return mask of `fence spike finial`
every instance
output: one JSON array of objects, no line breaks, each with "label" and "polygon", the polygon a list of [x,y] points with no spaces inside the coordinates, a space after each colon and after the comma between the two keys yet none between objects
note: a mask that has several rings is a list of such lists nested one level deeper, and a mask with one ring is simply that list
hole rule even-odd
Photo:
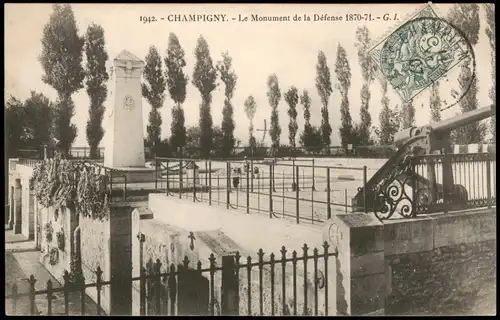
[{"label": "fence spike finial", "polygon": [[189,259],[187,256],[185,256],[183,262],[184,267],[187,269],[189,265],[190,260]]},{"label": "fence spike finial", "polygon": [[101,266],[97,266],[96,273],[96,274],[99,278],[101,276],[103,272],[101,268],[99,267]]},{"label": "fence spike finial", "polygon": [[325,250],[326,252],[330,246],[326,240],[323,245],[323,246]]}]

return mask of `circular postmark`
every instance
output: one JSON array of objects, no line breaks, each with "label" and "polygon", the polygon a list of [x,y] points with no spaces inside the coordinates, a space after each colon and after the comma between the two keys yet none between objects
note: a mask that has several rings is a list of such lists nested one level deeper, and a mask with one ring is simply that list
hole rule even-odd
[{"label": "circular postmark", "polygon": [[457,104],[468,92],[475,78],[475,59],[472,45],[463,32],[442,18],[428,17],[423,17],[411,20],[401,26],[387,38],[380,52],[380,68],[387,80],[398,93],[404,102],[407,102],[429,87],[438,84],[443,109],[447,109]]}]

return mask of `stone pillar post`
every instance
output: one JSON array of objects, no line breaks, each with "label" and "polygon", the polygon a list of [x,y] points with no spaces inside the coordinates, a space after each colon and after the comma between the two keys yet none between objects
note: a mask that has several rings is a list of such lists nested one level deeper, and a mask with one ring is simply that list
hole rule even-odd
[{"label": "stone pillar post", "polygon": [[21,181],[22,203],[22,233],[25,237],[29,239],[30,235],[30,198],[29,181],[29,177],[23,176],[22,175]]},{"label": "stone pillar post", "polygon": [[15,204],[14,206],[15,198],[15,186],[13,185],[9,185],[9,217],[8,226],[9,230],[12,230],[13,228],[14,223],[15,219]]},{"label": "stone pillar post", "polygon": [[39,211],[41,206],[40,206],[37,198],[34,194],[33,198],[34,206],[34,239],[35,245],[37,249],[40,249],[41,241],[40,237],[41,229],[41,224]]},{"label": "stone pillar post", "polygon": [[[372,214],[355,213],[351,214],[334,216],[325,223],[324,238],[332,246],[332,250],[338,250],[336,261],[337,291],[337,312],[342,315],[355,315],[378,314],[384,312],[386,279],[385,278],[384,249],[383,224]],[[330,276],[334,275],[336,271],[330,270]]]},{"label": "stone pillar post", "polygon": [[22,189],[21,182],[20,178],[15,180],[14,193],[14,233],[19,235],[22,231]]},{"label": "stone pillar post", "polygon": [[132,311],[132,227],[132,210],[134,209],[127,205],[121,204],[112,204],[110,207],[110,249],[111,283],[111,315],[130,315]]},{"label": "stone pillar post", "polygon": [[28,239],[30,240],[34,240],[35,234],[35,198],[34,191],[30,190],[28,186],[28,210],[27,214],[28,222]]},{"label": "stone pillar post", "polygon": [[221,299],[221,316],[239,316],[239,300],[237,299],[237,295],[239,288],[239,279],[235,271],[235,257],[232,255],[228,255],[226,256],[222,256],[222,260]]}]

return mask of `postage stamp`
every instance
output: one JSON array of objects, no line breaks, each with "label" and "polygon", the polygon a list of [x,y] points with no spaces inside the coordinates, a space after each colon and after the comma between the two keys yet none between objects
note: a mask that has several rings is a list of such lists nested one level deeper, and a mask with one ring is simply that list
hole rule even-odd
[{"label": "postage stamp", "polygon": [[[453,69],[461,64],[474,64],[474,54],[472,46],[463,33],[445,20],[439,17],[431,7],[427,6],[421,11],[398,28],[382,41],[370,50],[370,55],[376,63],[384,77],[388,81],[404,102],[408,102],[439,80],[450,81],[443,79]],[[453,86],[448,86],[450,96],[447,107],[452,103],[456,104],[468,91],[472,77],[470,77],[465,85],[460,83],[460,89],[452,89]]]}]

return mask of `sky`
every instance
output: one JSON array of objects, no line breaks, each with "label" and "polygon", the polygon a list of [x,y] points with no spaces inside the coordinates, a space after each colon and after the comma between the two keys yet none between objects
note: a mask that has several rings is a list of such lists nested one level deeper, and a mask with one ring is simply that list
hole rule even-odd
[{"label": "sky", "polygon": [[[248,140],[248,121],[244,112],[244,102],[249,95],[253,95],[258,106],[253,125],[258,129],[263,128],[264,119],[270,119],[271,110],[267,97],[267,77],[274,73],[278,76],[282,97],[278,108],[282,130],[281,143],[288,143],[288,124],[287,105],[283,98],[284,92],[294,85],[301,91],[307,88],[312,100],[312,124],[319,125],[321,121],[320,109],[321,103],[315,87],[316,65],[319,50],[324,51],[331,73],[333,92],[329,102],[330,120],[332,127],[332,145],[340,145],[338,130],[340,123],[340,92],[335,88],[336,76],[334,72],[337,46],[341,44],[346,50],[352,72],[351,87],[349,93],[350,109],[353,121],[359,121],[360,92],[362,84],[361,74],[355,41],[356,28],[365,25],[369,29],[373,45],[380,41],[406,19],[421,9],[423,5],[411,4],[329,4],[290,4],[284,5],[266,4],[72,4],[80,35],[94,22],[102,26],[105,32],[106,47],[111,62],[124,48],[144,60],[150,46],[156,46],[163,58],[166,54],[169,32],[175,32],[186,54],[186,73],[191,79],[195,62],[194,51],[197,40],[201,34],[207,40],[214,64],[221,59],[222,53],[227,51],[233,60],[233,67],[238,77],[233,99],[234,117],[236,123],[235,136],[245,144]],[[57,96],[55,90],[41,81],[43,70],[38,60],[42,49],[41,44],[42,31],[52,11],[51,4],[5,4],[5,99],[10,95],[26,100],[32,90],[42,93],[55,101]],[[488,93],[492,83],[491,74],[491,53],[485,32],[486,24],[481,22],[480,40],[474,49],[479,90],[478,97],[480,107],[491,103]],[[84,88],[73,95],[77,112],[71,121],[78,127],[78,135],[73,146],[86,146],[85,127],[88,117],[89,99]],[[399,21],[386,21],[382,19],[371,21],[293,21],[293,16],[344,16],[348,13],[370,14],[381,17],[385,14],[397,15]],[[190,82],[184,107],[187,126],[197,125],[199,117],[200,94]],[[167,18],[173,14],[225,14],[227,22],[169,22]],[[427,89],[414,99],[417,125],[424,125],[430,121],[429,94]],[[225,86],[221,83],[213,93],[212,114],[214,125],[221,125]],[[381,91],[380,82],[376,79],[370,87],[371,94],[370,109],[373,125],[377,126],[380,109]],[[162,138],[170,136],[171,109],[174,104],[168,95],[162,109]],[[246,17],[256,13],[262,16],[291,16],[290,21],[273,22],[251,21],[238,21],[240,16]],[[441,17],[445,17],[452,5],[446,4],[434,4],[433,8]],[[392,106],[401,105],[401,98],[389,87],[389,97]],[[103,126],[106,130],[110,112],[112,96],[108,96]],[[143,98],[144,133],[151,107]],[[459,106],[443,111],[443,119],[459,113]],[[298,104],[298,115],[299,134],[303,127],[303,108]],[[158,21],[150,23],[140,22],[140,16],[156,17]],[[257,141],[262,139],[262,133],[256,132]],[[479,13],[484,21],[484,8]],[[106,134],[100,146],[105,146]]]}]

